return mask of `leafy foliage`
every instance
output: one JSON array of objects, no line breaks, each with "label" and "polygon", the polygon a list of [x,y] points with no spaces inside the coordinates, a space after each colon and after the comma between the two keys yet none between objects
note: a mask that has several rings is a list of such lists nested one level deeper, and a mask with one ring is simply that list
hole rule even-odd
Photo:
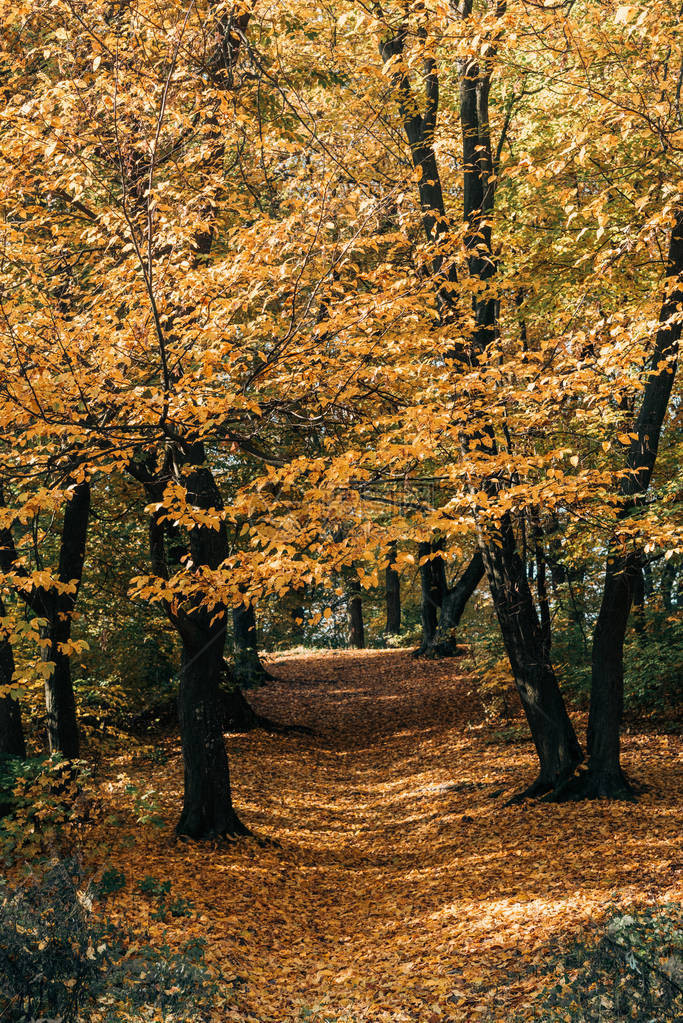
[{"label": "leafy foliage", "polygon": [[25,760],[17,757],[0,757],[0,805],[2,812],[0,819],[0,850],[7,862],[51,856],[70,847],[81,821],[88,813],[87,803],[81,787],[88,771],[67,761],[57,753],[49,756],[43,755]]},{"label": "leafy foliage", "polygon": [[[96,888],[111,917],[111,937],[95,943],[100,910],[81,908],[64,880],[65,926],[53,975],[23,934],[40,932],[40,906],[18,890],[6,897],[24,922],[8,932],[21,970],[9,1010],[104,1016],[144,1005],[182,1015],[192,980],[200,990],[204,939],[215,973],[239,963],[236,982],[223,984],[221,1011],[242,1019],[351,1018],[374,1023],[481,1015],[488,972],[503,976],[496,949],[519,957],[514,928],[533,946],[533,918],[554,913],[559,931],[591,899],[601,914],[617,880],[644,889],[637,871],[670,877],[671,761],[683,663],[683,532],[680,340],[683,329],[683,33],[680,0],[330,0],[318,6],[293,0],[0,0],[0,748],[0,848],[11,871],[78,846],[100,872],[103,847],[120,855]],[[502,806],[536,749],[539,778],[524,794],[625,799],[632,769],[649,791],[638,819],[623,807]],[[225,721],[282,732],[294,709],[318,734],[232,744],[228,764]],[[300,653],[277,661],[291,685],[254,686],[246,702],[227,674],[246,688],[266,676],[257,652],[292,646]],[[419,663],[402,652],[406,645],[467,654],[460,666]],[[455,636],[445,611],[472,563],[477,571]],[[369,642],[375,648],[357,661],[300,652]],[[255,850],[241,812],[281,844]],[[46,981],[32,1004],[25,985],[34,956]],[[385,605],[385,578],[402,599],[402,625]],[[168,843],[170,820],[183,838],[208,840],[203,850]],[[80,976],[63,973],[69,941],[78,949]],[[95,799],[85,799],[82,762],[92,769]],[[624,701],[632,733],[620,736]],[[113,1002],[100,997],[105,968]],[[128,942],[126,913],[139,924]]]},{"label": "leafy foliage", "polygon": [[556,967],[557,982],[537,996],[523,1019],[535,1019],[555,1023],[568,1020],[583,1023],[615,1023],[632,1020],[648,1023],[653,1020],[672,1023],[683,1015],[683,913],[680,905],[670,904],[614,914],[603,927],[599,939],[590,943],[578,943],[562,955]]},{"label": "leafy foliage", "polygon": [[[105,894],[102,881],[95,887],[80,888],[81,877],[77,864],[71,860],[54,863],[43,876],[34,877],[15,888],[4,882],[0,885],[0,1010],[9,1023],[23,1023],[45,1017],[57,1018],[66,1023],[94,1019],[113,1021],[147,1018],[154,1010],[178,1020],[202,1018],[211,1004],[213,985],[203,965],[203,944],[194,937],[179,952],[162,945],[155,948],[134,941],[130,933],[107,922],[93,905],[93,897],[99,892]],[[113,876],[103,885],[111,895]]]}]

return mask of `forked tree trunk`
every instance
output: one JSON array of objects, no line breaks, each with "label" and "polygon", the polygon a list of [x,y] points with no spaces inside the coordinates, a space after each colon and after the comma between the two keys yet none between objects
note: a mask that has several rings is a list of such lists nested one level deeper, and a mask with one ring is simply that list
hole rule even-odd
[{"label": "forked tree trunk", "polygon": [[[603,798],[633,798],[633,791],[622,769],[620,759],[620,732],[623,710],[623,646],[635,585],[635,574],[641,570],[640,554],[613,543],[609,549],[602,600],[593,638],[591,695],[588,730],[588,771],[575,795]],[[622,478],[621,495],[623,499],[622,516],[636,508],[649,487],[655,463],[661,433],[675,376],[683,315],[683,207],[678,207],[671,234],[667,264],[666,293],[660,313],[660,324],[650,362],[650,368],[627,457],[627,474]]]},{"label": "forked tree trunk", "polygon": [[[511,517],[504,513],[494,537],[477,522],[479,544],[504,644],[538,755],[540,767],[537,779],[521,796],[542,794],[566,782],[582,759],[582,753],[566,709],[550,659],[547,641],[537,614],[524,562],[519,555]],[[494,207],[495,167],[491,143],[488,105],[494,45],[493,41],[480,67],[477,57],[468,57],[462,62],[460,72],[460,110],[462,127],[464,211],[467,228],[465,240],[470,277],[482,282],[492,280],[497,270],[492,245],[490,218]],[[471,344],[471,360],[475,365],[497,334],[497,305],[493,295],[484,293],[473,300],[476,325]],[[497,447],[493,427],[487,424],[480,433],[481,449],[495,455]],[[498,479],[485,480],[486,487],[493,495],[500,490]],[[466,19],[472,10],[472,0],[464,0],[461,12]]]},{"label": "forked tree trunk", "polygon": [[419,567],[421,586],[421,608],[422,638],[420,647],[415,652],[415,656],[429,655],[433,650],[437,632],[439,615],[447,590],[444,560],[440,553],[441,546],[424,540],[418,544]]},{"label": "forked tree trunk", "polygon": [[545,652],[542,630],[534,604],[524,564],[517,552],[512,523],[507,515],[501,521],[496,542],[487,537],[482,543],[482,553],[494,605],[513,674],[538,755],[540,767],[538,778],[521,796],[539,795],[554,789],[568,780],[582,759],[582,752],[566,710],[552,666]]},{"label": "forked tree trunk", "polygon": [[[10,695],[0,696],[0,755],[15,756],[24,759],[26,755],[26,750],[19,702]],[[14,657],[10,640],[7,637],[0,639],[0,687],[11,685],[15,669]],[[0,600],[0,615],[5,616],[5,608]]]},{"label": "forked tree trunk", "polygon": [[[222,714],[219,698],[219,685],[223,664],[227,608],[214,606],[210,613],[199,603],[189,611],[176,612],[170,605],[165,608],[182,639],[182,662],[179,709],[185,780],[183,809],[176,830],[179,835],[200,839],[249,834],[232,807],[228,759],[222,734]],[[178,463],[184,461],[189,469],[185,482],[188,502],[202,509],[218,513],[224,508],[220,492],[206,460],[203,444],[186,439],[175,451],[168,450],[164,469],[159,476],[144,465],[130,469],[145,485],[158,501],[168,480],[179,473]],[[242,11],[220,13],[215,23],[214,42],[205,69],[219,89],[230,89],[235,65],[251,15],[250,5]],[[215,529],[199,526],[188,531],[192,565],[200,571],[204,568],[217,569],[228,553],[227,533],[223,522]],[[192,240],[195,260],[211,255],[215,233],[216,196],[212,194],[204,206],[205,223]],[[164,525],[155,514],[150,521],[150,552],[154,571],[163,578],[169,578]],[[218,116],[214,114],[208,118],[212,128],[208,157],[209,164],[219,168],[224,159],[225,145]]]},{"label": "forked tree trunk", "polygon": [[[178,712],[183,753],[185,783],[182,810],[176,829],[178,835],[199,839],[240,836],[248,833],[232,807],[228,759],[223,738],[223,712],[220,694],[228,609],[214,605],[208,611],[198,596],[193,607],[176,608],[170,604],[165,605],[166,613],[178,632],[182,643],[181,679],[178,697]],[[148,498],[155,503],[159,502],[170,479],[177,478],[186,488],[188,504],[214,514],[217,520],[216,528],[197,526],[188,530],[188,544],[191,563],[199,573],[204,569],[216,570],[228,555],[226,526],[219,519],[223,506],[221,496],[205,457],[203,444],[188,444],[181,449],[168,451],[163,469],[158,473],[147,464],[131,464],[130,471],[144,485]],[[166,554],[167,525],[158,512],[150,518],[149,540],[152,569],[158,577],[168,581],[169,572]]]},{"label": "forked tree trunk", "polygon": [[[568,715],[550,662],[522,560],[518,555],[512,525],[508,517],[501,524],[505,550],[499,549],[478,525],[478,541],[502,634],[540,760],[540,774],[527,793],[546,791],[565,780],[581,758],[581,751]],[[483,282],[491,280],[497,272],[492,247],[490,217],[494,206],[495,168],[490,134],[488,104],[491,74],[496,45],[492,38],[482,69],[476,57],[467,57],[460,65],[460,108],[463,144],[463,202],[467,228],[465,241],[470,278]],[[438,77],[434,59],[426,53],[424,63],[426,105],[424,115],[420,114],[404,62],[398,64],[393,80],[398,92],[404,128],[415,166],[429,168],[430,182],[439,183],[433,144],[438,108]],[[474,365],[496,335],[497,309],[494,294],[484,294],[474,299],[475,330],[468,346],[455,340],[451,354],[455,364]],[[420,187],[423,225],[429,241],[436,242],[448,227],[440,186],[427,196]],[[433,263],[435,286],[443,318],[447,321],[456,277],[453,260],[445,264],[440,252]],[[384,60],[403,57],[407,28],[403,27],[380,47]],[[437,623],[428,601],[422,600],[428,614],[422,618],[424,638],[433,640]],[[467,19],[472,12],[472,0],[463,0],[456,8],[463,19]],[[489,450],[495,451],[493,432],[483,440]],[[422,574],[424,595],[427,573]]]},{"label": "forked tree trunk", "polygon": [[442,601],[441,611],[432,649],[433,656],[438,657],[454,656],[458,653],[457,630],[466,607],[485,574],[484,562],[481,553],[477,551],[453,586],[447,589]]},{"label": "forked tree trunk", "polygon": [[386,566],[385,579],[386,621],[385,633],[392,635],[400,633],[401,625],[401,610],[400,577],[394,566],[396,554],[396,544],[392,543],[390,551],[390,563]]}]

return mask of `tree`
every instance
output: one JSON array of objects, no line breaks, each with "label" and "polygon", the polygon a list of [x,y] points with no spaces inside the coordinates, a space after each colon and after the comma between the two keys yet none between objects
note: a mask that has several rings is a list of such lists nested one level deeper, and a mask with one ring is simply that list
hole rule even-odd
[{"label": "tree", "polygon": [[347,585],[348,644],[350,648],[361,649],[365,648],[365,636],[361,590],[360,582],[356,571],[352,569],[349,574]]},{"label": "tree", "polygon": [[[15,669],[15,664],[11,642],[8,636],[3,636],[0,640],[0,756],[7,755],[25,758],[26,750],[19,702],[12,693],[12,685]],[[5,618],[6,611],[3,602],[0,600],[0,616]]]},{"label": "tree", "polygon": [[234,671],[237,682],[240,686],[249,687],[257,686],[272,678],[271,674],[266,670],[258,654],[256,618],[253,604],[250,600],[247,604],[241,604],[234,608],[232,613],[234,644]]},{"label": "tree", "polygon": [[[176,829],[178,834],[198,839],[244,835],[248,833],[232,806],[228,759],[222,732],[223,714],[219,687],[223,673],[227,618],[227,608],[216,602],[207,607],[201,591],[182,606],[164,600],[165,609],[181,640],[181,673],[178,697],[179,719],[184,765],[184,792],[183,807]],[[213,517],[211,524],[193,524],[187,531],[188,554],[198,571],[215,571],[227,556],[227,536],[224,523],[214,518],[222,510],[222,500],[212,474],[205,461],[203,446],[197,443],[185,448],[183,463],[176,449],[167,460],[166,468],[181,480],[190,506]],[[150,548],[153,570],[158,579],[170,579],[167,560],[165,518],[162,504],[152,515],[150,522]],[[144,465],[136,465],[132,471],[145,485],[150,497],[160,497],[167,480]]]},{"label": "tree", "polygon": [[67,758],[78,757],[80,744],[70,658],[72,625],[85,557],[85,549],[90,511],[90,482],[86,479],[73,481],[67,492],[59,543],[59,563],[55,574],[28,571],[19,557],[10,528],[0,529],[0,563],[4,573],[13,579],[17,592],[40,621],[41,657],[46,664],[45,679],[46,723],[50,752],[61,752]]},{"label": "tree", "polygon": [[389,558],[385,571],[386,626],[384,631],[390,635],[397,635],[401,629],[401,605],[400,576],[394,567],[396,552],[396,541],[390,545]]},{"label": "tree", "polygon": [[[503,512],[494,523],[485,525],[480,514],[476,514],[478,541],[503,639],[541,764],[538,777],[524,794],[543,794],[569,779],[583,756],[567,713],[545,645],[526,574],[526,566],[519,556],[510,512]],[[494,201],[495,162],[489,122],[489,97],[498,28],[484,36],[483,55],[468,56],[460,61],[460,116],[462,133],[464,218],[466,227],[464,241],[470,278],[480,285],[472,300],[474,320],[470,341],[464,352],[458,344],[452,351],[453,364],[477,365],[496,335],[496,300],[488,285],[497,270],[492,248],[490,219]],[[424,153],[430,162],[434,147],[424,148],[424,138],[420,135],[417,149],[412,124],[415,119],[429,142],[433,142],[438,104],[438,76],[433,58],[428,54],[425,63],[427,107],[424,117],[416,112],[407,77],[402,68],[405,31],[402,27],[383,48],[401,68],[393,76],[399,90],[402,117],[413,158]],[[465,458],[472,444],[494,458],[498,449],[491,421],[482,426],[477,422],[461,435]],[[435,608],[441,603],[433,586],[428,586],[424,634],[429,645],[436,630]],[[501,490],[500,479],[495,474],[484,480],[484,492],[496,498]],[[465,0],[458,9],[464,21],[472,15],[472,0]],[[444,222],[443,201],[440,188],[433,217]],[[496,6],[497,19],[504,13],[505,4]],[[440,231],[432,227],[429,231],[437,237]],[[442,290],[439,276],[435,287]],[[420,34],[422,41],[426,39],[424,29]]]},{"label": "tree", "polygon": [[[620,767],[620,730],[623,712],[623,688],[624,682],[623,649],[628,618],[633,598],[642,570],[642,556],[639,550],[628,549],[623,540],[615,539],[611,543],[607,558],[602,599],[593,637],[591,701],[588,728],[588,767],[585,778],[569,791],[599,798],[633,797],[633,790]],[[650,486],[663,425],[675,377],[679,345],[683,324],[683,208],[679,205],[674,211],[666,268],[665,294],[660,314],[660,324],[648,367],[639,411],[634,425],[626,458],[626,470],[622,477],[620,490],[622,519],[637,510]]]}]

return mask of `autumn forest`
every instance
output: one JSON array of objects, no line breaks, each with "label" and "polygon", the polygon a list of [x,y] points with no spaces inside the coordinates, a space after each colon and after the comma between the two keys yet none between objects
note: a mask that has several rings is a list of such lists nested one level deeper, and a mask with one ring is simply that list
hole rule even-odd
[{"label": "autumn forest", "polygon": [[683,1018],[681,683],[683,676],[683,408],[677,366],[683,322],[683,8],[678,0],[220,0],[0,0],[0,1022],[99,1023],[435,1023],[671,1021]]}]

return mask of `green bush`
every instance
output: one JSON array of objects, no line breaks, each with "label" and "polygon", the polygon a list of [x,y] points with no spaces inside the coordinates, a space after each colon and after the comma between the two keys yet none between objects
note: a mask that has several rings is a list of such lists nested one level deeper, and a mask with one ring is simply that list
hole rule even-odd
[{"label": "green bush", "polygon": [[179,1021],[204,1019],[213,1001],[214,986],[203,965],[203,943],[193,939],[180,950],[136,944],[134,956],[130,954],[133,936],[108,923],[95,907],[97,888],[92,885],[83,890],[78,866],[72,861],[56,861],[41,878],[33,878],[16,888],[0,882],[0,1018],[5,1023],[30,1023],[47,1018],[65,1023],[84,1023],[95,1016],[111,1023],[145,1017],[154,1009]]},{"label": "green bush", "polygon": [[8,864],[20,859],[32,859],[64,853],[72,840],[74,830],[87,813],[87,807],[82,795],[83,765],[76,765],[57,754],[26,759],[10,756],[0,757],[0,855]]},{"label": "green bush", "polygon": [[627,714],[665,724],[680,721],[683,674],[683,617],[651,611],[644,616],[641,631],[631,630],[625,648],[625,683],[624,692],[625,710]]},{"label": "green bush", "polygon": [[115,868],[107,868],[103,873],[101,878],[94,886],[95,893],[98,899],[103,900],[109,896],[116,894],[124,889],[126,884],[126,880],[125,873]]},{"label": "green bush", "polygon": [[615,1023],[634,1021],[638,1023],[672,1023],[683,1018],[683,911],[680,905],[669,904],[630,913],[616,912],[602,929],[596,940],[576,943],[549,964],[555,982],[546,985],[522,1019],[550,1023]]}]

